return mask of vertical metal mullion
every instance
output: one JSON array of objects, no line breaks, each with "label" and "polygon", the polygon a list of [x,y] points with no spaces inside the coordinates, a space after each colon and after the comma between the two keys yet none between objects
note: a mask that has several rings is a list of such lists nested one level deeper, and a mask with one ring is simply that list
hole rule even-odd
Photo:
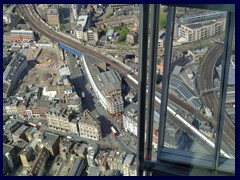
[{"label": "vertical metal mullion", "polygon": [[157,59],[158,39],[159,19],[160,5],[158,4],[153,4],[151,10],[152,11],[151,18],[150,26],[152,29],[151,28],[150,45],[150,50],[149,77],[148,92],[147,97],[148,101],[147,102],[147,110],[146,139],[146,146],[147,160],[151,161],[152,155],[152,147],[153,131],[154,111],[155,94],[156,76],[156,69]]},{"label": "vertical metal mullion", "polygon": [[229,73],[230,63],[230,59],[231,55],[234,26],[234,17],[235,13],[229,12],[227,13],[226,28],[225,32],[224,49],[224,56],[222,68],[221,80],[219,105],[218,106],[218,115],[217,120],[216,135],[213,164],[213,171],[217,170],[217,169],[219,162],[220,153],[222,136],[223,130],[225,111],[226,97],[227,93],[227,89]]},{"label": "vertical metal mullion", "polygon": [[158,152],[157,159],[160,160],[160,155],[162,147],[163,149],[164,143],[165,128],[167,112],[168,94],[169,83],[170,75],[170,70],[172,51],[172,46],[174,29],[175,11],[175,7],[168,7],[167,10],[167,19],[166,24],[167,22],[166,29],[166,38],[164,48],[164,60],[163,73],[162,92],[161,97],[160,116],[159,126],[158,137]]},{"label": "vertical metal mullion", "polygon": [[138,145],[137,160],[138,158],[137,165],[137,172],[138,176],[142,176],[143,174],[144,153],[144,146],[145,126],[145,118],[146,98],[146,81],[147,63],[148,43],[148,23],[149,5],[147,4],[141,4],[140,7],[140,17],[139,38],[139,71],[138,76],[139,74],[138,81]]}]

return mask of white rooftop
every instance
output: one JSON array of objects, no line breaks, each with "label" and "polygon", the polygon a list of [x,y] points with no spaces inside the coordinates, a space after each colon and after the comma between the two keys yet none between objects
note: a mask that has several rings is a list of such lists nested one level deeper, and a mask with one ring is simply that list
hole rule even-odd
[{"label": "white rooftop", "polygon": [[88,15],[82,15],[78,17],[77,21],[77,25],[81,24],[82,27],[86,26],[87,21],[88,19]]}]

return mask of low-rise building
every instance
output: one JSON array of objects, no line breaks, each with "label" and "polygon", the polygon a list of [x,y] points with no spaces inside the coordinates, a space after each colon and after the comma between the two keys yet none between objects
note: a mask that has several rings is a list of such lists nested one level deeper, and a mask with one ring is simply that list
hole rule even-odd
[{"label": "low-rise building", "polygon": [[136,32],[131,32],[127,34],[127,43],[134,45],[135,44],[138,42],[138,33]]},{"label": "low-rise building", "polygon": [[102,105],[107,112],[112,115],[120,115],[123,110],[123,99],[121,95],[121,78],[117,72],[113,71],[108,71],[100,73],[100,69],[105,70],[106,66],[106,64],[104,68],[102,65],[103,62],[94,58],[89,55],[85,55],[83,59],[84,61],[84,65],[86,69],[87,75],[95,93],[99,100]]},{"label": "low-rise building", "polygon": [[34,32],[30,30],[26,30],[20,29],[22,30],[11,30],[10,33],[10,37],[12,42],[30,42],[35,41],[35,39]]},{"label": "low-rise building", "polygon": [[135,135],[136,137],[137,135],[137,115],[138,117],[137,108],[137,104],[133,103],[131,103],[131,104],[127,106],[124,110],[122,118],[123,118],[123,124],[125,131],[129,132]]},{"label": "low-rise building", "polygon": [[16,142],[20,139],[26,139],[25,132],[29,127],[28,127],[24,125],[23,125],[15,131],[12,135],[14,143],[15,142]]},{"label": "low-rise building", "polygon": [[41,151],[36,159],[33,164],[31,170],[29,174],[31,176],[39,176],[43,175],[43,172],[45,168],[46,163],[50,155],[49,150],[48,152],[47,148],[43,147]]},{"label": "low-rise building", "polygon": [[69,121],[68,115],[66,109],[60,108],[51,108],[47,111],[46,116],[48,124],[48,127],[51,129],[68,133],[70,132]]},{"label": "low-rise building", "polygon": [[28,167],[30,167],[31,164],[29,163],[32,162],[34,159],[34,151],[31,147],[27,146],[21,151],[20,156],[20,158],[23,166]]},{"label": "low-rise building", "polygon": [[51,7],[47,9],[47,21],[49,25],[54,26],[59,26],[60,23],[59,18],[59,10],[57,5],[52,5]]},{"label": "low-rise building", "polygon": [[71,150],[73,146],[73,142],[71,140],[63,138],[61,138],[60,141],[59,145],[59,149],[60,157],[65,161],[66,161],[68,156],[71,152]]},{"label": "low-rise building", "polygon": [[98,141],[102,138],[100,122],[99,123],[98,117],[94,116],[89,110],[85,110],[83,114],[80,118],[78,123],[79,127],[79,131],[80,137],[86,138],[89,139]]},{"label": "low-rise building", "polygon": [[92,43],[90,42],[95,43],[99,40],[99,34],[98,30],[94,28],[91,28],[87,30],[84,32],[84,40],[88,42],[88,43]]},{"label": "low-rise building", "polygon": [[59,150],[59,145],[60,139],[58,135],[51,133],[45,132],[43,136],[44,139],[43,140],[41,144],[44,147],[48,150],[53,157],[54,157],[58,154]]},{"label": "low-rise building", "polygon": [[96,165],[95,158],[98,151],[98,145],[96,144],[92,144],[88,147],[87,160],[88,166],[91,166],[92,167]]},{"label": "low-rise building", "polygon": [[57,92],[57,88],[54,86],[47,86],[49,87],[44,87],[43,90],[42,95],[47,96],[51,99],[54,99],[55,95],[56,97]]},{"label": "low-rise building", "polygon": [[226,18],[221,18],[223,19],[219,19],[210,21],[206,21],[190,24],[181,25],[179,29],[179,36],[185,38],[187,42],[190,42],[199,40],[211,37],[224,31],[225,31],[226,22]]},{"label": "low-rise building", "polygon": [[25,71],[24,71],[27,67],[28,66],[28,62],[26,61],[26,57],[21,54],[23,53],[19,52],[14,55],[13,54],[13,58],[6,68],[3,74],[3,97],[5,98],[9,96],[10,95],[17,84],[17,81],[23,77]]},{"label": "low-rise building", "polygon": [[[131,167],[134,161],[134,157],[135,158],[133,154],[127,154],[124,160],[123,165],[123,176],[131,176],[135,175],[135,176],[137,175],[133,172],[134,170],[134,168],[132,167]],[[136,169],[136,165],[135,167]],[[135,171],[137,170],[135,169]]]}]

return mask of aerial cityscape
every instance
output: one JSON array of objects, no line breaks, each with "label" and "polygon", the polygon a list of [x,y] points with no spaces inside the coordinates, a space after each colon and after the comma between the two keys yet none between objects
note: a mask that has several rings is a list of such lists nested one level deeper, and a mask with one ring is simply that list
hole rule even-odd
[{"label": "aerial cityscape", "polygon": [[[3,4],[3,150],[3,172],[5,176],[137,176],[138,102],[139,98],[138,91],[139,51],[139,32],[140,20],[139,4]],[[191,8],[177,7],[174,24],[173,41],[167,120],[165,126],[164,147],[173,149],[213,155],[216,133],[222,69],[224,42],[227,12]],[[231,62],[229,72],[221,151],[221,156],[231,159],[235,159],[235,36],[232,47]],[[164,52],[166,33],[167,6],[161,6],[160,10],[156,73],[156,84],[154,118],[152,140],[153,149],[152,156],[153,161],[157,159],[161,95],[163,76]]]}]

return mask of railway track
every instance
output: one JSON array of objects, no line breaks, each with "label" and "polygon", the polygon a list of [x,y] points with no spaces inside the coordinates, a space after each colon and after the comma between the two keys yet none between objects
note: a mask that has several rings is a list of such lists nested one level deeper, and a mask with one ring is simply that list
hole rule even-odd
[{"label": "railway track", "polygon": [[[27,6],[22,6],[20,10],[25,18],[27,18],[30,25],[35,29],[41,34],[48,38],[48,39],[53,40],[57,42],[60,42],[81,52],[84,52],[91,55],[103,60],[107,63],[111,65],[112,69],[116,70],[122,74],[128,74],[129,70],[126,68],[121,66],[115,61],[103,55],[98,53],[92,49],[74,41],[69,40],[69,38],[57,33],[50,29],[38,19],[34,16],[30,14],[34,13],[35,12],[30,12],[29,8],[25,7]],[[175,103],[179,106],[180,106],[185,110],[191,113],[197,117],[201,120],[210,121],[206,118],[198,111],[177,97],[171,94],[169,94],[169,99]],[[160,94],[161,90],[159,87],[158,87],[156,87],[156,89]],[[132,76],[136,79],[138,79],[139,78],[135,75]],[[225,137],[226,133],[224,133]],[[235,149],[234,147],[234,151],[235,153]],[[235,141],[235,137],[234,140],[232,141]]]},{"label": "railway track", "polygon": [[[206,89],[210,89],[214,88],[213,79],[213,73],[214,67],[218,58],[221,58],[223,51],[223,45],[216,44],[210,51],[205,58],[205,59],[201,65],[200,69],[199,84],[200,91],[204,91]],[[235,156],[235,127],[228,115],[226,112],[224,116],[223,137],[223,141],[229,149],[231,153]],[[207,107],[212,108],[213,112],[213,116],[214,118],[211,123],[216,130],[217,122],[218,106],[218,102],[216,92],[212,92],[203,96],[203,99]]]}]

